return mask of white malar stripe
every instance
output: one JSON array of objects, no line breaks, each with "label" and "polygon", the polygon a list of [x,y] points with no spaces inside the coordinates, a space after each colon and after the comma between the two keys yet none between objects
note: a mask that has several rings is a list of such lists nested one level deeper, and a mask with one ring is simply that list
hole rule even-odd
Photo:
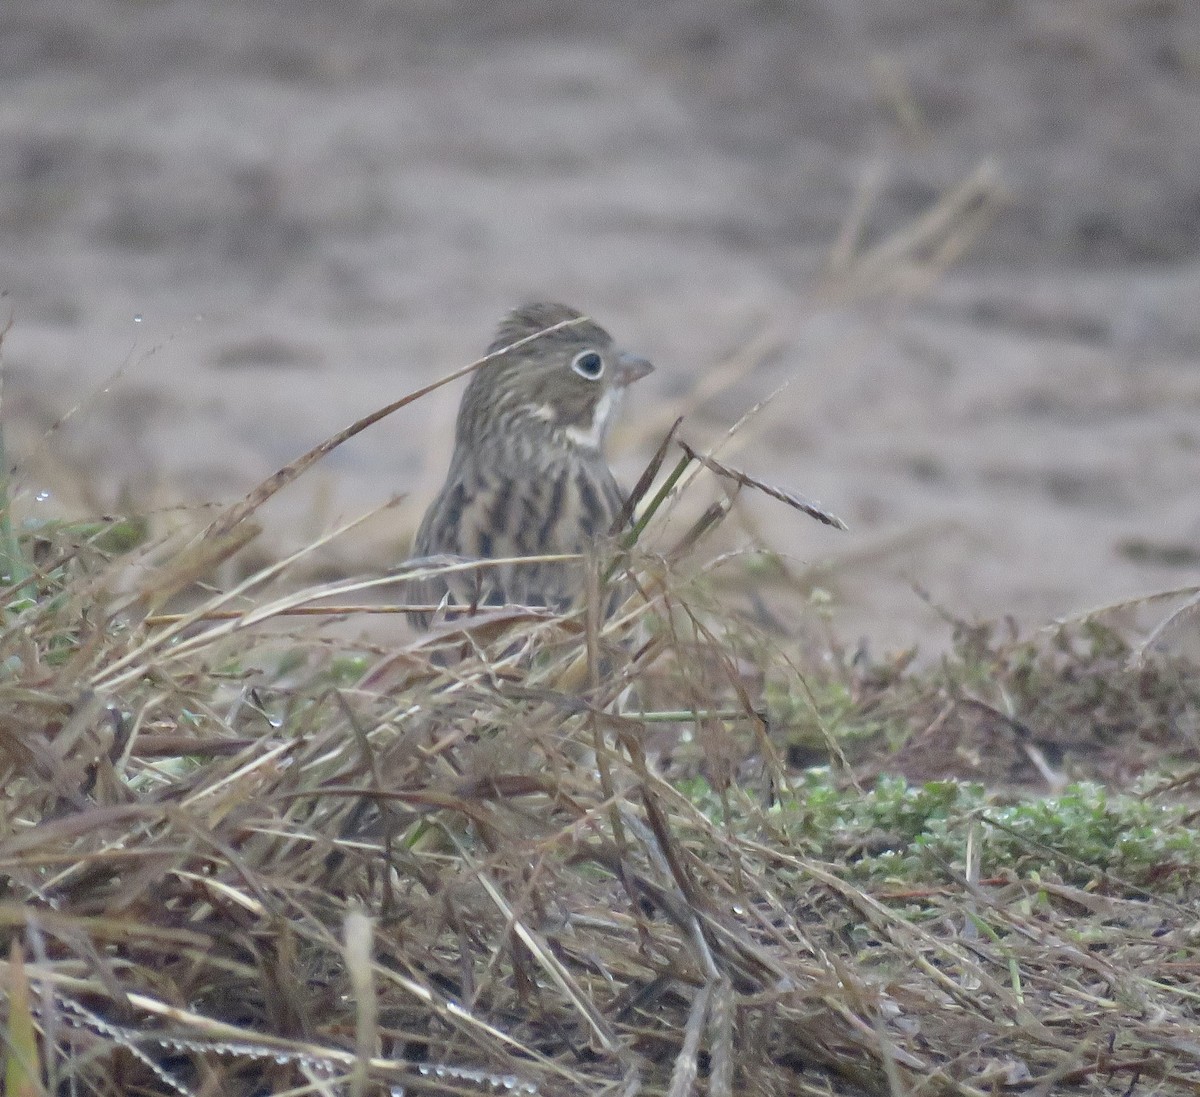
[{"label": "white malar stripe", "polygon": [[593,450],[599,450],[603,443],[611,417],[615,411],[622,391],[617,388],[608,388],[596,403],[590,427],[586,429],[573,425],[564,428],[563,433],[575,445]]}]

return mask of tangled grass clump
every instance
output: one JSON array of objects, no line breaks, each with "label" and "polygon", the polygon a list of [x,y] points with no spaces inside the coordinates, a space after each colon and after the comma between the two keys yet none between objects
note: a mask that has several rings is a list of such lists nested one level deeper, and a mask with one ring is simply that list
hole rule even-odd
[{"label": "tangled grass clump", "polygon": [[[284,561],[218,594],[197,586],[253,536],[252,512],[280,478],[195,537],[149,541],[116,556],[97,542],[103,530],[43,530],[35,550],[10,534],[0,647],[0,913],[9,959],[0,968],[7,1013],[8,1094],[507,1092],[550,1094],[1108,1092],[1146,1086],[1170,1095],[1200,1088],[1195,813],[1180,806],[1200,771],[1184,754],[1172,779],[1125,799],[1069,790],[1060,800],[995,801],[978,786],[858,781],[854,728],[869,725],[891,758],[928,735],[941,703],[985,705],[965,693],[979,666],[923,671],[803,663],[794,637],[765,635],[732,610],[702,609],[704,569],[683,567],[730,507],[726,495],[657,556],[620,545],[618,567],[633,567],[639,594],[610,622],[593,611],[480,615],[404,641],[345,640],[327,626],[372,610],[343,601],[406,574],[289,590]],[[787,768],[782,710],[819,728],[834,767],[803,778]],[[671,501],[696,471],[748,488],[756,481],[692,450],[651,494],[646,515]],[[1134,860],[1098,864],[1084,835],[1117,839],[1136,822],[1142,841],[1137,880],[1121,878]],[[1077,678],[1082,661],[1063,659],[1031,694]],[[1173,841],[1154,846],[1155,827],[1169,828]],[[1174,711],[1196,715],[1184,690]]]}]

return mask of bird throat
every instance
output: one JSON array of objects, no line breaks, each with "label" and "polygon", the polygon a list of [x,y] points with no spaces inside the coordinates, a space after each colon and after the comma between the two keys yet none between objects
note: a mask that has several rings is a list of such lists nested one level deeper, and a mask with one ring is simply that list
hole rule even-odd
[{"label": "bird throat", "polygon": [[602,448],[609,424],[618,403],[621,393],[618,388],[608,388],[593,405],[590,422],[570,423],[561,427],[563,435],[576,446],[596,451]]}]

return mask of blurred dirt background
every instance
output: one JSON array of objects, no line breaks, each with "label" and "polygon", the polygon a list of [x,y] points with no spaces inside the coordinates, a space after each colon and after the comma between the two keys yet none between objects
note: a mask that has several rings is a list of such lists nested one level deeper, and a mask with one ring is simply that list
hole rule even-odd
[{"label": "blurred dirt background", "polygon": [[[1200,9],[1194,0],[695,0],[691,2],[383,0],[9,0],[0,10],[0,319],[6,319],[4,413],[25,515],[73,514],[231,500],[344,424],[479,355],[504,310],[533,296],[576,303],[659,367],[626,410],[617,463],[630,481],[677,409],[689,410],[688,437],[710,443],[761,397],[791,382],[736,440],[728,460],[824,502],[852,527],[839,534],[762,501],[748,504],[745,522],[833,591],[838,632],[883,646],[941,647],[949,634],[934,605],[968,618],[1012,616],[1026,629],[1100,604],[1197,581],[1200,547]],[[457,392],[446,390],[380,424],[338,452],[271,504],[266,545],[279,552],[402,491],[410,501],[331,549],[326,567],[373,572],[399,559],[447,458]],[[928,216],[972,178],[976,197],[932,227]],[[961,250],[976,212],[996,213],[949,264],[926,232]]]}]

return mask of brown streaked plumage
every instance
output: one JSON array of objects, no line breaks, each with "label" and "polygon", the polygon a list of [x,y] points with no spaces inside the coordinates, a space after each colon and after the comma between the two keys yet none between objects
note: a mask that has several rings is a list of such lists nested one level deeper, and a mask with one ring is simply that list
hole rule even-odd
[{"label": "brown streaked plumage", "polygon": [[[498,355],[471,375],[458,412],[454,452],[446,481],[424,516],[414,542],[413,557],[481,560],[556,554],[585,554],[610,531],[625,501],[603,455],[604,440],[625,387],[652,371],[649,361],[616,349],[610,334],[576,310],[562,304],[536,303],[517,308],[501,324],[487,353]],[[480,568],[412,584],[408,598],[412,604],[525,605],[562,610],[580,602],[583,572],[579,564],[529,562]],[[530,336],[537,337],[512,350],[505,349]],[[419,614],[418,624],[428,625],[429,615]]]}]

